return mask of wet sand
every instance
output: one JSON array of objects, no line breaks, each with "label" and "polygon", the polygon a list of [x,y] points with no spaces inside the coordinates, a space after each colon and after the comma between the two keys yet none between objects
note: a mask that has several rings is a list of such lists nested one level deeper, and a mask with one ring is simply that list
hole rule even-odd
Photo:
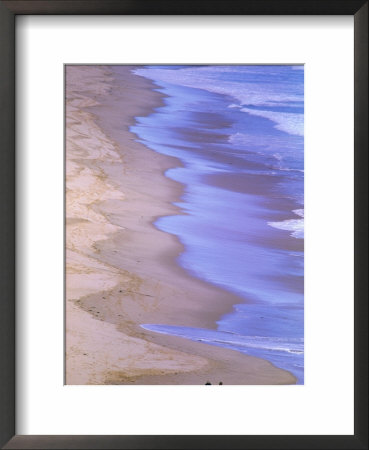
[{"label": "wet sand", "polygon": [[66,77],[66,357],[66,384],[204,384],[209,380],[216,385],[220,380],[225,384],[295,384],[295,378],[289,373],[275,367],[267,361],[229,350],[144,330],[139,324],[150,323],[207,328],[215,328],[217,320],[241,300],[232,294],[193,278],[175,263],[176,258],[184,249],[175,236],[159,231],[152,224],[157,217],[183,213],[171,203],[179,200],[182,192],[181,185],[165,177],[164,170],[181,165],[177,159],[158,154],[135,142],[135,137],[127,128],[134,123],[134,117],[148,114],[162,103],[162,95],[154,91],[152,83],[132,74],[127,66],[119,68],[119,72],[103,66],[68,66]]}]

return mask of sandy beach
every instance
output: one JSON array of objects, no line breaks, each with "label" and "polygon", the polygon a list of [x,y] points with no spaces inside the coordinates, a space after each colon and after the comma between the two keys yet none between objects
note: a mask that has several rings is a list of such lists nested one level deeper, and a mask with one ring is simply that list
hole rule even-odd
[{"label": "sandy beach", "polygon": [[264,360],[234,351],[145,330],[139,325],[148,323],[207,328],[214,329],[219,318],[232,310],[232,305],[243,302],[237,296],[190,276],[174,261],[184,248],[176,237],[157,229],[153,224],[157,217],[183,214],[179,207],[173,205],[181,196],[183,186],[164,176],[165,170],[182,164],[177,159],[154,152],[138,142],[129,129],[137,116],[145,116],[162,103],[163,96],[153,90],[154,86],[151,82],[131,73],[129,66],[116,73],[106,66],[66,66],[66,302],[66,384],[203,384],[207,382],[229,384],[294,384],[296,380],[294,376]]}]

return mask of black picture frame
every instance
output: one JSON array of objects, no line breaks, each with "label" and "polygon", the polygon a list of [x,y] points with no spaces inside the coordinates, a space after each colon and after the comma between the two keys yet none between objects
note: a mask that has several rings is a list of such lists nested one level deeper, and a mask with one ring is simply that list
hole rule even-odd
[{"label": "black picture frame", "polygon": [[[311,449],[368,449],[368,216],[368,1],[362,0],[178,0],[43,0],[14,0],[0,1],[0,297],[0,445],[7,449],[191,449]],[[354,435],[344,436],[303,436],[299,435],[279,436],[254,436],[246,435],[228,436],[135,436],[131,435],[111,436],[53,436],[15,435],[15,375],[15,302],[16,292],[15,229],[16,223],[15,210],[15,139],[15,16],[22,14],[76,14],[99,15],[109,14],[138,15],[167,15],[172,14],[203,15],[354,15],[354,35],[355,81],[354,98],[355,128],[354,132],[355,194],[354,204],[355,238],[354,278],[355,282],[355,351],[354,398],[355,402]]]}]

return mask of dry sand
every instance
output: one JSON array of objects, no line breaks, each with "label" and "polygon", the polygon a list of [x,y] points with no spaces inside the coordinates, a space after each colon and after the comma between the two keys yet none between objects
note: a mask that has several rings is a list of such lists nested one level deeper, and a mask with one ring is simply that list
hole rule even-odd
[{"label": "dry sand", "polygon": [[182,191],[181,185],[163,176],[164,170],[181,164],[178,160],[158,154],[137,143],[128,128],[134,121],[135,116],[148,114],[162,102],[162,96],[152,90],[153,84],[131,73],[128,66],[121,68],[119,74],[105,66],[67,66],[66,71],[66,384],[204,384],[209,380],[216,385],[220,380],[225,384],[293,384],[297,381],[290,373],[275,367],[267,361],[230,350],[143,330],[139,324],[149,323],[214,328],[220,316],[232,310],[232,305],[241,302],[237,297],[190,276],[175,263],[175,259],[184,249],[175,237],[156,229],[152,224],[156,217],[183,213],[170,202],[178,200]]}]

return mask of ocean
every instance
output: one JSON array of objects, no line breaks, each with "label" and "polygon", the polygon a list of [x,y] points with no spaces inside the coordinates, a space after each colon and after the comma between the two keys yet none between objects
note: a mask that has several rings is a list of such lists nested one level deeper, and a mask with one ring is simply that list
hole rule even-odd
[{"label": "ocean", "polygon": [[243,353],[263,358],[295,375],[299,384],[304,384],[304,73],[303,66],[277,65],[254,65],[164,66],[137,66],[132,72],[155,82],[158,91],[164,94],[163,104],[147,117],[138,117],[131,129],[138,141],[154,151],[179,158],[182,166],[165,171],[164,175],[184,185],[184,194],[177,204],[184,213],[160,218],[154,223],[157,228],[178,237],[185,249],[176,262],[193,276],[233,293],[240,297],[240,303],[235,305],[231,313],[219,318],[216,330],[211,330],[159,324],[141,324],[146,329],[233,349]]}]

